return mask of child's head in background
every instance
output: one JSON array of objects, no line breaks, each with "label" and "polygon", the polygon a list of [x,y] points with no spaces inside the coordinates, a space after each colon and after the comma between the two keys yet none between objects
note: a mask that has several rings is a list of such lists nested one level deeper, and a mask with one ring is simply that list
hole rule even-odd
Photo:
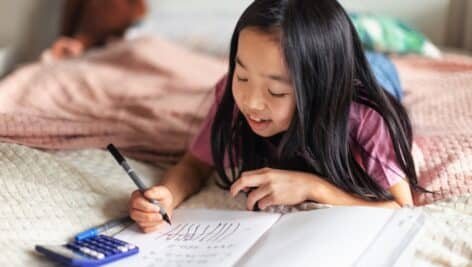
[{"label": "child's head in background", "polygon": [[[212,151],[216,170],[228,185],[243,171],[265,167],[292,168],[315,173],[329,178],[332,183],[349,192],[380,199],[388,198],[387,194],[378,188],[354,160],[349,149],[348,115],[353,101],[369,106],[379,113],[388,125],[394,144],[395,152],[400,165],[412,184],[417,184],[413,160],[410,153],[412,137],[411,126],[406,112],[399,102],[385,92],[378,84],[369,67],[357,34],[346,12],[336,0],[256,0],[244,12],[237,23],[231,42],[228,77],[225,91],[214,120],[212,131]],[[224,169],[224,156],[228,156],[233,177],[226,176]],[[269,152],[265,145],[266,140],[277,146],[276,154]]]}]

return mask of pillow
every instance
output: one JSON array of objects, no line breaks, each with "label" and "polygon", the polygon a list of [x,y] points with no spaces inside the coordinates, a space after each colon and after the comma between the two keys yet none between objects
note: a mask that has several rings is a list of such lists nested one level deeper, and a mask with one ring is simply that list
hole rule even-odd
[{"label": "pillow", "polygon": [[421,33],[415,30],[408,25],[401,21],[392,17],[374,14],[350,13],[351,19],[365,48],[369,50],[386,53],[405,54],[411,53],[418,54],[433,58],[437,58],[441,57],[441,51],[434,45]]},{"label": "pillow", "polygon": [[129,29],[126,34],[126,38],[133,38],[144,35],[157,35],[173,41],[178,42],[189,48],[219,56],[227,56],[230,44],[231,36],[238,19],[245,9],[253,0],[223,1],[210,0],[188,1],[162,0],[156,1],[152,0],[148,0],[148,5],[149,11],[145,19],[139,24]]}]

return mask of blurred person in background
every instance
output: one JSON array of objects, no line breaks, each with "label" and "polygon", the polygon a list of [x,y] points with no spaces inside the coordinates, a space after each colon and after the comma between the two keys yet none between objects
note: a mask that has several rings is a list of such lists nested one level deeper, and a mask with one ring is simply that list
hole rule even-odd
[{"label": "blurred person in background", "polygon": [[122,38],[126,29],[143,18],[147,11],[146,0],[67,0],[65,5],[60,36],[55,40],[50,48],[43,54],[43,58],[63,59],[78,56],[90,48],[103,46],[109,41]]}]

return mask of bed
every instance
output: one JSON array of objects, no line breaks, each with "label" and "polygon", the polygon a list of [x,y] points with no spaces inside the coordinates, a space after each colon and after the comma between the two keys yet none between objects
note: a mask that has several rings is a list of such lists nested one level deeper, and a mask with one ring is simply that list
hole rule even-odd
[{"label": "bed", "polygon": [[[62,243],[76,233],[90,226],[127,213],[127,200],[135,187],[109,154],[102,149],[111,141],[119,146],[148,184],[156,183],[163,171],[180,157],[187,147],[210,105],[213,83],[224,74],[226,66],[224,58],[196,53],[160,37],[141,37],[112,44],[103,50],[92,51],[82,58],[61,62],[38,62],[20,68],[0,82],[0,226],[0,266],[48,266],[52,265],[32,251],[35,244]],[[425,212],[427,219],[418,240],[413,266],[472,266],[472,57],[455,54],[444,54],[442,59],[434,59],[411,55],[393,57],[405,90],[404,102],[412,118],[419,151],[413,155],[419,168],[420,184],[438,194],[415,194],[415,209]],[[184,202],[182,206],[230,209],[244,209],[244,197],[231,199],[210,180],[202,191]],[[291,208],[290,211],[327,207],[306,203]]]}]

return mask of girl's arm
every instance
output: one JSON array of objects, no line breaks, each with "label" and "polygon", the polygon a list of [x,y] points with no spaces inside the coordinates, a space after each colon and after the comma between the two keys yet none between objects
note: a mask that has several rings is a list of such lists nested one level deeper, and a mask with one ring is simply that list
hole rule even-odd
[{"label": "girl's arm", "polygon": [[399,208],[405,205],[413,205],[413,202],[409,185],[406,181],[402,180],[388,189],[391,193],[395,200],[393,201],[370,201],[362,199],[354,195],[348,193],[326,181],[315,176],[315,180],[311,183],[309,199],[321,203],[336,205],[358,205],[391,208]]},{"label": "girl's arm", "polygon": [[168,188],[172,194],[173,200],[172,207],[174,208],[191,195],[199,191],[213,170],[213,167],[201,161],[188,152],[187,152],[177,165],[173,166],[165,173],[163,178],[159,184]]},{"label": "girl's arm", "polygon": [[293,205],[301,203],[305,201],[315,201],[319,203],[335,205],[356,205],[371,206],[391,208],[398,208],[405,205],[412,205],[413,203],[409,186],[403,179],[388,189],[394,197],[395,201],[369,201],[348,193],[316,175],[303,172],[265,168],[257,170],[243,172],[241,176],[231,187],[231,195],[235,196],[241,191],[252,189],[248,196],[247,203],[247,209],[252,210],[256,204],[261,210],[272,205]]}]

